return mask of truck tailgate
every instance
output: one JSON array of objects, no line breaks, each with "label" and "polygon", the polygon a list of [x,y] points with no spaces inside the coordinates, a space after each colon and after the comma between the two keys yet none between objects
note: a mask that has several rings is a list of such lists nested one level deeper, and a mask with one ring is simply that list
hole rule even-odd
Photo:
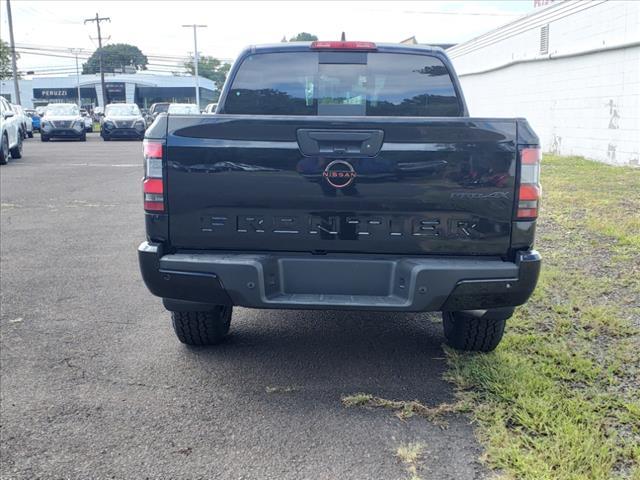
[{"label": "truck tailgate", "polygon": [[216,115],[212,116],[168,117],[166,172],[170,242],[173,247],[187,249],[261,251],[344,252],[398,254],[503,255],[508,251],[513,212],[517,155],[517,121],[512,119],[347,117],[329,117]]}]

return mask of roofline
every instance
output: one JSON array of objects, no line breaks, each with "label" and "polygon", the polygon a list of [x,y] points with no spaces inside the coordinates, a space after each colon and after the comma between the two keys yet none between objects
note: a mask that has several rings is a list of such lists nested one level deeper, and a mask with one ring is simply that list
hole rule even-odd
[{"label": "roofline", "polygon": [[607,0],[595,0],[587,2],[579,0],[567,0],[553,3],[534,10],[466,41],[458,43],[447,50],[451,58],[457,57],[469,53],[468,48],[472,51],[478,47],[475,47],[483,42],[495,40],[505,40],[519,34],[532,29],[538,28],[546,24],[550,24],[567,16],[606,3]]}]

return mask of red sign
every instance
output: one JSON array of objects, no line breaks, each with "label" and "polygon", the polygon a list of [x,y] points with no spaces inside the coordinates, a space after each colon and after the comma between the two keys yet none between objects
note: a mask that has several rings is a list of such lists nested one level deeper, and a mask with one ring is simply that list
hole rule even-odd
[{"label": "red sign", "polygon": [[533,0],[533,4],[534,8],[546,6],[556,2],[560,0]]}]

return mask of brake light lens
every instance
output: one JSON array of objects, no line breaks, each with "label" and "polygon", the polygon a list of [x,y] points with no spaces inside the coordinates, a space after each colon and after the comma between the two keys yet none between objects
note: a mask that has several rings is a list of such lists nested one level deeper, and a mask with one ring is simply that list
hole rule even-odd
[{"label": "brake light lens", "polygon": [[539,147],[535,148],[527,148],[520,149],[521,167],[516,219],[534,219],[538,217],[539,202],[541,197],[540,176],[541,151]]},{"label": "brake light lens", "polygon": [[376,50],[377,48],[376,44],[372,42],[356,41],[315,41],[311,43],[311,49],[318,49],[341,50]]},{"label": "brake light lens", "polygon": [[143,142],[143,148],[145,156],[153,158],[162,158],[163,148],[163,144],[161,141],[157,141],[145,139]]},{"label": "brake light lens", "polygon": [[163,167],[162,161],[163,155],[163,142],[158,140],[151,140],[145,139],[143,142],[144,166],[145,175],[143,179],[143,192],[144,210],[156,213],[165,211],[164,196],[164,190]]}]

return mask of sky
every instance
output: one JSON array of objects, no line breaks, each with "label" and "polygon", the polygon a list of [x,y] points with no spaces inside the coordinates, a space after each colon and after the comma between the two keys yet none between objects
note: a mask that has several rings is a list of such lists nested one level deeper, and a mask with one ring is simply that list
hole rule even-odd
[{"label": "sky", "polygon": [[[18,66],[20,71],[50,72],[75,70],[75,61],[65,49],[72,48],[84,49],[80,60],[98,47],[95,23],[84,24],[84,19],[92,17],[97,13],[112,20],[101,24],[104,43],[128,43],[138,46],[156,66],[150,69],[174,71],[194,49],[192,28],[182,28],[183,24],[206,24],[206,28],[198,28],[198,49],[200,53],[231,61],[246,45],[278,42],[285,36],[289,38],[302,31],[313,33],[322,40],[338,40],[344,30],[347,39],[383,42],[398,42],[414,35],[420,43],[458,43],[472,38],[533,11],[533,0],[467,1],[239,1],[234,2],[161,0],[139,1],[46,1],[12,0],[11,4],[16,46],[22,50]],[[0,0],[0,38],[9,41],[6,0]],[[25,50],[42,47],[59,51]]]}]

